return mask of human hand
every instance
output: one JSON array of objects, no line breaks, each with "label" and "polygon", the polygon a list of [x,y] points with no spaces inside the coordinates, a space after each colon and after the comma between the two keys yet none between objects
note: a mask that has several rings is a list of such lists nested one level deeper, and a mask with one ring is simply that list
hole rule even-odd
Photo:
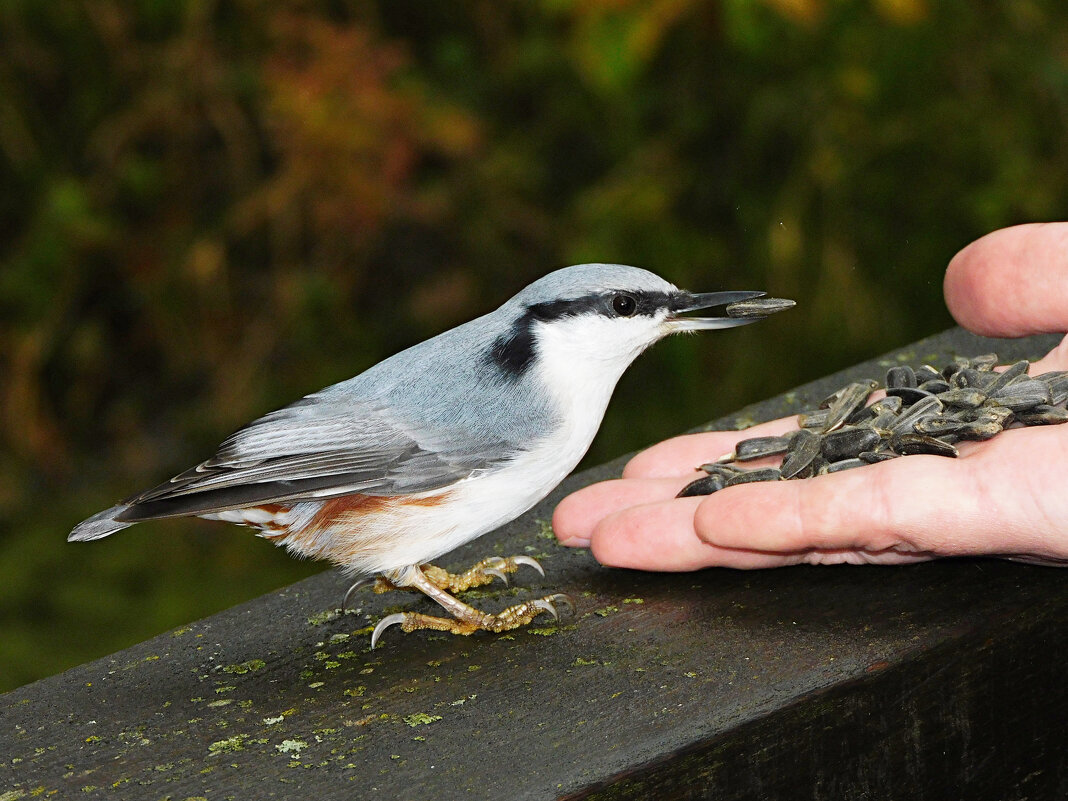
[{"label": "human hand", "polygon": [[[809,479],[737,485],[704,497],[674,498],[681,487],[703,474],[694,467],[731,450],[737,440],[796,430],[796,416],[770,422],[739,432],[711,432],[672,438],[636,455],[625,468],[622,479],[595,484],[564,498],[555,511],[552,525],[563,545],[589,548],[603,565],[678,572],[717,565],[749,569],[797,564],[864,563],[899,564],[944,556],[995,555],[1051,562],[1068,560],[1068,497],[1061,478],[1068,472],[1068,425],[1011,429],[986,442],[959,443],[960,457],[912,456]],[[1017,226],[992,233],[963,249],[950,263],[944,282],[946,302],[955,319],[967,329],[986,336],[1013,336],[1068,331],[1068,222]],[[1068,368],[1068,336],[1049,355],[1031,366],[1031,375]]]}]

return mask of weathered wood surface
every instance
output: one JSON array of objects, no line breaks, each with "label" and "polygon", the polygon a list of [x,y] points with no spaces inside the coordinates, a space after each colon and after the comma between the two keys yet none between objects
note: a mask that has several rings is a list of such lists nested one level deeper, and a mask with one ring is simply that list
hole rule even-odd
[{"label": "weathered wood surface", "polygon": [[[475,601],[492,610],[524,597],[563,589],[579,602],[578,618],[503,635],[465,638],[390,630],[374,653],[368,650],[368,626],[392,605],[431,610],[430,603],[410,596],[360,596],[356,613],[335,613],[346,583],[332,571],[0,697],[0,798],[175,799],[361,798],[425,799],[668,798],[1068,798],[1068,696],[1062,671],[1068,648],[1068,572],[988,560],[961,560],[904,567],[803,567],[748,573],[720,570],[671,576],[602,569],[584,552],[559,548],[542,523],[564,491],[619,472],[618,462],[574,477],[529,515],[447,558],[457,568],[488,554],[533,553],[548,570],[545,581],[524,570],[515,589],[485,593]],[[853,377],[877,376],[896,358],[912,363],[995,350],[1008,358],[1041,355],[1055,340],[1048,337],[1012,342],[981,340],[956,329],[717,421],[724,428],[797,411]]]}]

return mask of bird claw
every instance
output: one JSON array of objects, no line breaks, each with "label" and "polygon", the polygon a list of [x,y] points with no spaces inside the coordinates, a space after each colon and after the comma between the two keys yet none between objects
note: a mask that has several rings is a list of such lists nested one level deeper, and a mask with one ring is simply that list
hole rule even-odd
[{"label": "bird claw", "polygon": [[532,607],[546,611],[551,614],[554,620],[559,620],[559,615],[554,605],[551,601],[542,599],[537,599],[530,602]]},{"label": "bird claw", "polygon": [[562,605],[567,608],[569,615],[574,616],[576,613],[576,609],[573,599],[568,595],[561,593],[556,594],[540,599],[535,599],[529,603],[534,607],[549,612],[555,620],[559,620],[559,614],[558,605]]},{"label": "bird claw", "polygon": [[510,583],[506,573],[515,572],[520,566],[525,565],[533,567],[542,577],[546,576],[544,570],[536,560],[527,556],[514,556],[509,558],[495,557],[489,557],[480,564],[479,571],[483,574],[500,578],[507,587]]},{"label": "bird claw", "polygon": [[370,646],[372,650],[375,648],[378,640],[384,631],[389,627],[395,624],[404,624],[406,617],[406,613],[393,613],[381,619],[375,627],[372,633]]},{"label": "bird claw", "polygon": [[573,600],[569,595],[562,593],[556,593],[543,600],[553,605],[554,607],[554,617],[555,615],[555,606],[558,604],[562,604],[567,607],[569,616],[574,616],[576,613],[576,606]]},{"label": "bird claw", "polygon": [[355,582],[348,590],[344,597],[340,608],[342,613],[347,612],[349,602],[354,593],[363,587],[375,582],[375,577],[364,577]]},{"label": "bird claw", "polygon": [[516,556],[511,558],[511,560],[516,566],[525,565],[532,567],[544,578],[545,573],[539,562],[531,557],[525,556]]}]

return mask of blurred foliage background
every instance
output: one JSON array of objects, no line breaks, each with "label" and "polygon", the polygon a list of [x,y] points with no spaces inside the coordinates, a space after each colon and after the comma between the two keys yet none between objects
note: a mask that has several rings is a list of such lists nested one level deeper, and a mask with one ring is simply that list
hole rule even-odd
[{"label": "blurred foliage background", "polygon": [[588,461],[599,462],[950,325],[940,294],[943,267],[960,246],[993,229],[1017,222],[1065,217],[1068,206],[1068,16],[1061,0],[553,0],[428,3],[409,0],[2,0],[0,18],[0,690],[12,688],[324,569],[296,562],[241,529],[196,520],[150,524],[90,546],[65,544],[66,533],[81,519],[204,458],[227,433],[260,414],[355,373],[406,346],[490,309],[548,269],[589,260],[644,265],[691,289],[756,288],[799,300],[798,309],[751,328],[660,344],[625,376]]}]

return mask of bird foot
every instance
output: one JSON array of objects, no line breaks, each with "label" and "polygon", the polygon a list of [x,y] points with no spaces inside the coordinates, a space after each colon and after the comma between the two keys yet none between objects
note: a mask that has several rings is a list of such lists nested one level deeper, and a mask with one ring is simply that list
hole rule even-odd
[{"label": "bird foot", "polygon": [[395,613],[385,617],[376,625],[371,638],[371,649],[375,647],[379,638],[388,627],[398,624],[405,633],[420,630],[442,631],[465,636],[479,630],[498,632],[514,629],[530,623],[540,614],[547,613],[558,619],[557,605],[565,605],[573,615],[575,611],[574,601],[566,594],[558,593],[508,607],[495,615],[481,612],[473,607],[458,602],[450,609],[457,617],[448,618],[410,612]]},{"label": "bird foot", "polygon": [[[426,578],[436,587],[447,592],[456,593],[475,587],[483,586],[498,578],[508,585],[508,574],[516,572],[522,565],[530,566],[544,577],[544,570],[536,560],[527,556],[514,556],[505,558],[494,556],[484,559],[462,573],[454,574],[434,565],[424,564],[421,569]],[[354,583],[345,594],[341,607],[341,611],[346,611],[352,596],[355,592],[373,582],[373,591],[380,594],[399,589],[421,591],[418,587],[399,585],[385,577],[380,576],[376,578],[366,577]]]},{"label": "bird foot", "polygon": [[422,570],[425,576],[440,589],[453,593],[464,591],[473,587],[477,587],[492,583],[495,578],[499,578],[505,585],[509,585],[508,574],[516,572],[523,564],[533,568],[544,578],[545,572],[535,559],[525,556],[514,556],[505,558],[495,556],[484,559],[462,573],[454,574],[433,565],[423,565]]}]

